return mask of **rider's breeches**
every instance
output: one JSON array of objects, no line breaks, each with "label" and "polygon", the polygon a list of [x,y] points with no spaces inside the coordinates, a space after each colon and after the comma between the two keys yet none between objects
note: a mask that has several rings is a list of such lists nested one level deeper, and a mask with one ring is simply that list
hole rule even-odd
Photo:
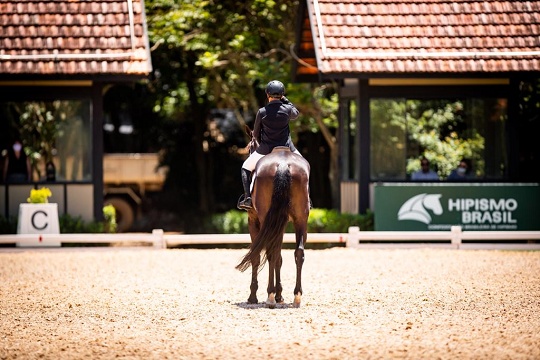
[{"label": "rider's breeches", "polygon": [[[246,169],[247,170],[252,171],[254,170],[257,163],[261,158],[265,156],[265,155],[260,154],[256,151],[255,151],[245,160],[242,166],[242,168]],[[294,153],[298,154],[298,155],[302,156],[298,150],[295,150]]]}]

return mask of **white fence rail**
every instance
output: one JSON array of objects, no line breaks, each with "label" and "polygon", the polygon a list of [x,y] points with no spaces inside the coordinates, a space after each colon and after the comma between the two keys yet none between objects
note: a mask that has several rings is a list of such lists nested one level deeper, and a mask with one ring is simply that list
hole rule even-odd
[{"label": "white fence rail", "polygon": [[[182,235],[165,234],[164,239],[168,246],[188,245],[199,244],[249,244],[251,241],[249,234],[204,234]],[[310,233],[308,236],[308,242],[313,243],[347,243],[348,234],[344,233]],[[286,233],[284,236],[284,243],[295,243],[295,235],[291,233]]]},{"label": "white fence rail", "polygon": [[[351,248],[429,247],[438,247],[458,249],[495,249],[540,250],[540,235],[540,231],[462,231],[461,226],[455,226],[449,231],[407,231],[362,231],[357,227],[350,227],[348,233],[308,233],[308,243],[339,243]],[[0,235],[0,244],[15,244],[19,247],[56,247],[62,244],[108,243],[134,244],[147,244],[159,249],[177,246],[190,245],[250,244],[249,234],[167,234],[158,229],[150,233],[94,234],[53,234],[33,235],[29,234],[7,235]],[[284,235],[284,243],[295,243],[295,237],[291,232]]]},{"label": "white fence rail", "polygon": [[62,244],[113,244],[117,243],[134,244],[139,244],[144,243],[153,245],[156,248],[166,248],[164,241],[163,230],[155,230],[151,233],[131,233],[109,234],[42,234],[43,235],[32,234],[0,235],[0,244],[16,244],[17,247],[56,247]]},{"label": "white fence rail", "polygon": [[[400,245],[403,247],[410,247],[427,246],[423,241],[430,241],[429,245],[435,245],[452,248],[461,249],[507,249],[540,250],[540,243],[518,243],[515,241],[533,241],[540,240],[540,231],[463,231],[461,226],[452,226],[450,231],[369,231],[361,232],[358,227],[350,227],[347,240],[347,247],[357,248],[362,247],[384,247],[384,244]],[[505,243],[493,243],[493,241],[505,241]],[[462,241],[471,241],[475,242],[465,243]]]}]

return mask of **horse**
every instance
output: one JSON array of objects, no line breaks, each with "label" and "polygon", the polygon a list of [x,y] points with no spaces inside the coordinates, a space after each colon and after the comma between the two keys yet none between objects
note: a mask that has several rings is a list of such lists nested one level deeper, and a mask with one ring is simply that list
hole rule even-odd
[{"label": "horse", "polygon": [[[290,220],[294,225],[296,241],[294,256],[296,267],[296,279],[293,306],[300,307],[302,292],[301,276],[304,259],[304,249],[307,239],[307,223],[310,211],[309,184],[310,165],[306,159],[301,156],[290,151],[288,147],[279,147],[259,160],[253,173],[252,198],[254,207],[248,211],[248,224],[251,241],[250,249],[235,268],[241,271],[246,271],[251,265],[252,273],[248,303],[254,304],[259,303],[256,294],[258,287],[257,277],[267,260],[269,267],[269,273],[266,305],[270,308],[275,308],[277,303],[283,303],[281,277],[282,256],[281,251],[286,226]],[[259,146],[251,129],[246,125],[245,130],[251,140],[248,145],[250,154]]]}]

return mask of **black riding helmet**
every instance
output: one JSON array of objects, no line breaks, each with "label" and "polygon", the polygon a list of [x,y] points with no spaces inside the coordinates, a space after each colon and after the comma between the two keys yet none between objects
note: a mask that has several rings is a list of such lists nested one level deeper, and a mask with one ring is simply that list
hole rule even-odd
[{"label": "black riding helmet", "polygon": [[268,82],[266,89],[266,93],[268,96],[275,97],[280,97],[284,95],[285,93],[285,88],[282,82],[275,80]]}]

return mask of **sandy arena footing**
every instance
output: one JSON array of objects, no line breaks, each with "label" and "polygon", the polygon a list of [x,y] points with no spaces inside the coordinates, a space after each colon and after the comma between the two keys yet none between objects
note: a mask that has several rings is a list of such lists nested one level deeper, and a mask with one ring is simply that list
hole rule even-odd
[{"label": "sandy arena footing", "polygon": [[302,306],[297,309],[292,307],[295,269],[292,250],[285,250],[282,277],[285,302],[269,310],[261,303],[266,299],[267,267],[259,275],[258,305],[246,304],[249,293],[250,274],[237,272],[234,267],[244,254],[243,250],[196,250],[192,249],[156,250],[145,248],[64,248],[53,250],[0,250],[0,359],[266,359],[270,358],[323,359],[540,359],[540,251],[476,251],[428,249],[365,250],[338,248],[323,250],[307,250],[304,269]]}]

